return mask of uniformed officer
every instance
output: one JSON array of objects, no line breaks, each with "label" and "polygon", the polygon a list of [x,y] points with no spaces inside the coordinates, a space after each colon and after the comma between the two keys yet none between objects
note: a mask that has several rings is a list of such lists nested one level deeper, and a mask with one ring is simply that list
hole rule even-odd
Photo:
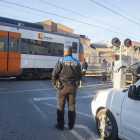
[{"label": "uniformed officer", "polygon": [[80,63],[79,62],[78,60],[72,57],[72,47],[70,46],[66,46],[64,49],[64,57],[59,59],[54,68],[52,74],[52,84],[56,89],[57,87],[57,103],[58,107],[57,112],[57,121],[58,123],[54,126],[57,128],[61,130],[64,130],[64,123],[65,125],[64,118],[64,111],[66,100],[67,99],[69,109],[68,114],[69,124],[68,122],[69,130],[72,130],[74,126],[75,122],[76,115],[75,108],[75,103],[76,93],[82,76]]}]

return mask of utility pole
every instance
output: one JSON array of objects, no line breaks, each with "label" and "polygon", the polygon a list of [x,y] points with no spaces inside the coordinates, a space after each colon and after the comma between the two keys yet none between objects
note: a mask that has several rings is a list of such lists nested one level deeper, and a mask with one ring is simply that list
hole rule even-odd
[{"label": "utility pole", "polygon": [[131,66],[133,63],[134,51],[134,47],[132,45],[131,47]]},{"label": "utility pole", "polygon": [[122,45],[120,45],[120,60],[122,60]]}]

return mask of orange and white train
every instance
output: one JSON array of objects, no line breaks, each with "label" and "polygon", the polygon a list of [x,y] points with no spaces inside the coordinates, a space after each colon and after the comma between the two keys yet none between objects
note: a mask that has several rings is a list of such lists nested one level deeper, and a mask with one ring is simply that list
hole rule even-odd
[{"label": "orange and white train", "polygon": [[9,77],[26,78],[47,77],[51,77],[51,74],[54,67],[59,58],[63,57],[63,50],[65,46],[72,46],[73,50],[73,51],[72,55],[80,62],[82,62],[84,57],[84,53],[83,46],[81,40],[81,38],[74,36],[44,30],[43,26],[41,25],[10,19],[0,17],[0,77]]}]

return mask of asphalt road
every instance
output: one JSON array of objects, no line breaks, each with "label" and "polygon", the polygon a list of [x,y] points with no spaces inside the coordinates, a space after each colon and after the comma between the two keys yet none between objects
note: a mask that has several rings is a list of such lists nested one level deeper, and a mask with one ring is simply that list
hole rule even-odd
[{"label": "asphalt road", "polygon": [[101,83],[101,79],[90,78],[86,78],[86,83],[82,84],[82,87],[79,88],[77,92],[76,105],[76,120],[75,127],[72,131],[68,130],[68,107],[66,103],[65,110],[65,130],[61,131],[55,128],[54,126],[56,123],[57,114],[56,113],[57,108],[56,95],[56,90],[51,84],[51,80],[43,79],[25,81],[23,80],[18,80],[13,78],[11,79],[0,79],[0,140],[98,140],[100,139],[97,133],[96,129],[91,110],[91,103],[94,97],[95,93],[101,90],[104,90],[112,88],[112,84],[110,81],[106,84]]}]

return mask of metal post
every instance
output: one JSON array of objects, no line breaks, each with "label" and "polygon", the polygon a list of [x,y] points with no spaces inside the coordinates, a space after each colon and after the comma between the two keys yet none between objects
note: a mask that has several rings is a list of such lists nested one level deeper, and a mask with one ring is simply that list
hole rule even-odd
[{"label": "metal post", "polygon": [[122,60],[122,45],[120,45],[120,60]]},{"label": "metal post", "polygon": [[133,59],[134,51],[133,46],[131,46],[131,66],[133,63]]},{"label": "metal post", "polygon": [[133,84],[133,73],[132,76],[132,80],[131,84]]}]

